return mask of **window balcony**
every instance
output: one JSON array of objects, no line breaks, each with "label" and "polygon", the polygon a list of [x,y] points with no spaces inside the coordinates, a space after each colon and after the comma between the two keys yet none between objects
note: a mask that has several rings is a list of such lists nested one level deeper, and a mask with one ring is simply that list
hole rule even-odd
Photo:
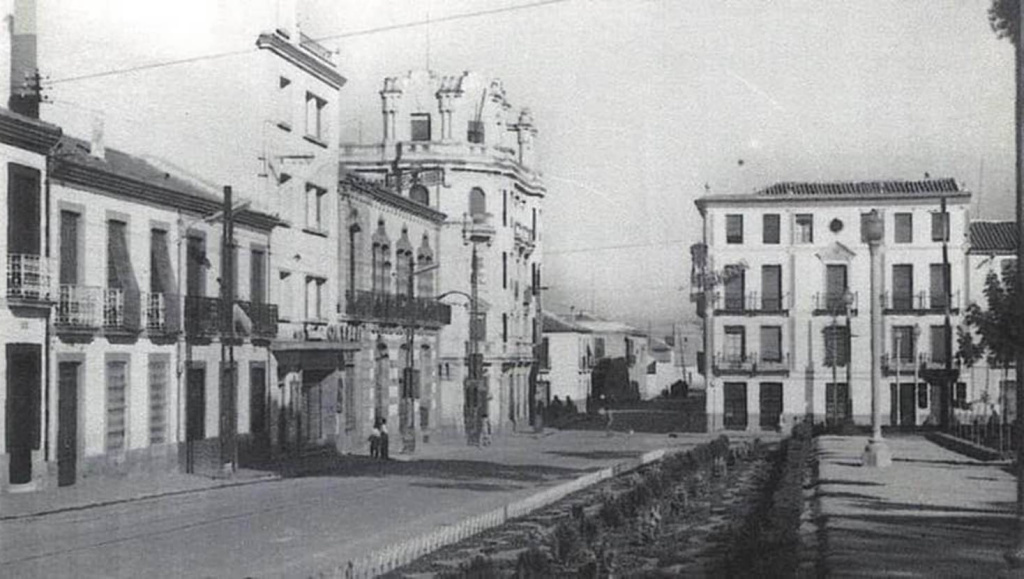
[{"label": "window balcony", "polygon": [[102,288],[73,285],[60,285],[58,292],[57,308],[55,318],[55,325],[59,331],[70,332],[95,332],[101,327],[103,310],[101,306],[104,297]]},{"label": "window balcony", "polygon": [[140,308],[141,304],[140,295],[136,292],[127,292],[120,288],[103,288],[103,325],[104,333],[115,334],[136,334],[140,331],[141,313]]},{"label": "window balcony", "polygon": [[901,374],[913,374],[919,367],[918,361],[911,355],[900,356],[890,353],[883,354],[881,365],[883,373],[888,375]]},{"label": "window balcony", "polygon": [[189,338],[208,339],[219,334],[222,326],[222,315],[221,300],[215,297],[193,296],[185,296],[185,328],[186,334]]},{"label": "window balcony", "polygon": [[715,300],[715,315],[778,315],[787,316],[789,299],[788,294],[774,295],[755,292],[747,292],[743,294],[725,295],[716,295]]},{"label": "window balcony", "polygon": [[771,355],[761,356],[756,352],[741,355],[731,354],[724,354],[720,352],[715,355],[714,362],[714,374],[719,375],[788,375],[790,371],[790,357],[788,353],[775,356]]},{"label": "window balcony", "polygon": [[[227,313],[222,305],[222,299],[215,297],[185,296],[185,334],[191,339],[208,339],[221,334],[225,321],[222,316]],[[253,339],[270,339],[277,336],[278,328],[278,307],[274,304],[253,303],[245,301],[235,301],[236,307],[231,309],[232,321],[236,329],[235,338],[243,338],[246,334]],[[242,312],[248,323],[239,320],[243,317],[238,314],[238,309]],[[239,331],[240,325],[246,329]]]},{"label": "window balcony", "polygon": [[451,307],[432,299],[411,297],[367,291],[347,291],[346,296],[346,314],[359,320],[387,324],[436,328],[449,324],[451,320]]},{"label": "window balcony", "polygon": [[50,272],[50,259],[36,255],[16,254],[7,254],[7,299],[19,305],[39,305],[47,308],[52,298],[52,292]]},{"label": "window balcony", "polygon": [[941,314],[945,312],[948,303],[950,313],[958,313],[960,309],[960,297],[959,292],[952,292],[947,300],[945,293],[931,293],[922,291],[911,294],[905,293],[885,292],[883,300],[883,306],[884,314],[893,315],[912,315]]},{"label": "window balcony", "polygon": [[277,304],[255,303],[244,301],[236,302],[252,323],[251,336],[257,339],[270,339],[276,337],[278,332],[278,308]]},{"label": "window balcony", "polygon": [[528,255],[533,251],[535,244],[533,230],[520,223],[514,223],[514,244],[516,249],[522,253]]},{"label": "window balcony", "polygon": [[489,213],[479,213],[470,215],[464,226],[464,235],[467,240],[474,243],[479,242],[490,243],[495,234],[495,228],[492,223],[492,215]]},{"label": "window balcony", "polygon": [[813,311],[813,315],[838,317],[843,316],[857,316],[859,308],[859,296],[858,292],[846,292],[842,293],[822,292],[814,295]]}]

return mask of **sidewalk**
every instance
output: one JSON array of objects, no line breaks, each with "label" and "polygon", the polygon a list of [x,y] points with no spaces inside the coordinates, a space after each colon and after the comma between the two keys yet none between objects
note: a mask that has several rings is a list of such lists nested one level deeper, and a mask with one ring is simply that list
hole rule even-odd
[{"label": "sidewalk", "polygon": [[817,439],[819,466],[816,500],[823,529],[821,548],[825,571],[829,576],[974,577],[1006,577],[1007,568],[1002,556],[1015,537],[1015,477],[1005,470],[1003,464],[981,462],[949,451],[919,436],[896,436],[888,439],[895,461],[889,469],[871,469],[861,466],[861,456],[867,437],[822,436]]}]

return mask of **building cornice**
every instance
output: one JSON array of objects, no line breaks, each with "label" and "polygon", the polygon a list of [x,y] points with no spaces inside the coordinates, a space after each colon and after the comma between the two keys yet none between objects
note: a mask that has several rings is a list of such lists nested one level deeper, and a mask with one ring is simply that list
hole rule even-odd
[{"label": "building cornice", "polygon": [[894,193],[827,195],[805,195],[790,197],[760,195],[756,194],[716,195],[707,195],[699,198],[694,201],[699,210],[703,211],[710,206],[766,205],[786,205],[801,206],[809,204],[849,205],[861,202],[885,202],[905,204],[938,202],[944,198],[949,202],[960,204],[969,204],[971,193],[966,191],[904,194]]},{"label": "building cornice", "polygon": [[[186,211],[200,215],[210,215],[222,210],[224,205],[218,200],[203,198],[174,189],[132,179],[93,167],[76,163],[70,159],[54,158],[50,174],[56,183],[71,186],[81,187],[98,193],[115,196],[131,201],[138,201],[172,209]],[[260,230],[269,231],[283,223],[278,217],[250,210],[242,210],[236,214],[236,223]]]},{"label": "building cornice", "polygon": [[328,64],[318,57],[308,53],[300,47],[274,33],[261,33],[256,42],[257,47],[261,49],[268,49],[286,60],[308,72],[334,88],[339,89],[347,82],[346,78],[336,71],[333,65]]},{"label": "building cornice", "polygon": [[0,109],[0,142],[9,145],[42,154],[48,153],[57,143],[61,138],[62,130],[57,126]]},{"label": "building cornice", "polygon": [[443,213],[395,193],[376,184],[351,175],[345,175],[339,184],[342,191],[351,190],[364,194],[380,202],[406,212],[413,214],[437,224],[443,223],[447,216]]}]

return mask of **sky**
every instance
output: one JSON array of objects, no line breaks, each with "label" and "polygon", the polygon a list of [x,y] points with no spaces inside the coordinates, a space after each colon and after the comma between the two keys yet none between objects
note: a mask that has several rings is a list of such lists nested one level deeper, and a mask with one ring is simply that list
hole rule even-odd
[{"label": "sky", "polygon": [[[747,193],[779,181],[827,181],[953,177],[975,193],[974,218],[1013,216],[1013,57],[1011,44],[991,33],[986,13],[990,0],[878,0],[842,1],[722,0],[299,0],[299,20],[305,32],[338,52],[339,69],[349,81],[342,91],[341,140],[372,142],[380,139],[380,89],[383,78],[426,67],[445,75],[471,70],[502,79],[511,104],[532,109],[537,123],[539,163],[547,184],[544,239],[545,307],[564,312],[573,307],[664,332],[674,323],[694,330],[695,310],[688,298],[689,245],[700,240],[700,218],[692,201],[704,193]],[[40,5],[42,54],[52,80],[252,48],[251,29],[269,27],[286,1],[180,0],[172,3],[134,0],[50,0]],[[55,82],[50,92],[55,101],[44,116],[88,134],[81,111],[104,107],[104,99],[150,73],[144,71],[88,80]],[[107,111],[109,143],[136,152],[147,143],[129,111]],[[203,70],[200,60],[166,68],[187,77]]]}]

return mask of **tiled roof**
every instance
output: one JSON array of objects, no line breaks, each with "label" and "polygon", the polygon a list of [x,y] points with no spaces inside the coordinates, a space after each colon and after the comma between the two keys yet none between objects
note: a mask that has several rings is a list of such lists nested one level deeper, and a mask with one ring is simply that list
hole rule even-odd
[{"label": "tiled roof", "polygon": [[970,252],[1014,252],[1016,249],[1017,233],[1015,221],[980,221],[970,223]]},{"label": "tiled roof", "polygon": [[952,178],[945,179],[932,179],[916,181],[896,181],[832,182],[783,182],[774,184],[758,192],[761,196],[796,196],[819,195],[834,196],[893,193],[898,194],[929,194],[960,191],[957,182]]}]

